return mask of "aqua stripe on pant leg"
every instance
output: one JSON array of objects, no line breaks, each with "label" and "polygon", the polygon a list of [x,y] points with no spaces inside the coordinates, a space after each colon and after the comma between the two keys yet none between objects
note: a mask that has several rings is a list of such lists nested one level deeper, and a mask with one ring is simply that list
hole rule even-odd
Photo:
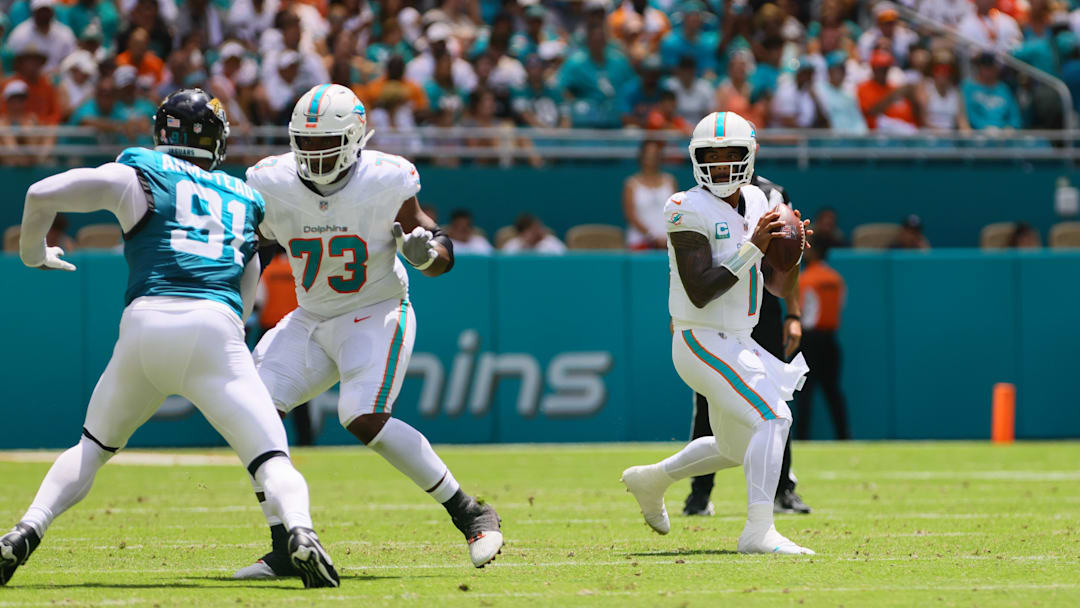
[{"label": "aqua stripe on pant leg", "polygon": [[694,354],[721,374],[742,397],[752,405],[765,420],[770,420],[778,418],[763,400],[726,364],[700,346],[690,330],[684,330],[682,334],[685,342]]}]

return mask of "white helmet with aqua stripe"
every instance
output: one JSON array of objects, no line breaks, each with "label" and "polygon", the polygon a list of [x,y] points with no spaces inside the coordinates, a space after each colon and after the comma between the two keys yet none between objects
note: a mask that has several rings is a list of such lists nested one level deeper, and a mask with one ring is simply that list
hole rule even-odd
[{"label": "white helmet with aqua stripe", "polygon": [[312,88],[299,99],[294,107],[289,124],[290,144],[295,156],[299,176],[314,183],[325,185],[334,182],[357,161],[360,151],[374,132],[366,129],[367,119],[364,105],[349,88],[335,84],[322,84]]},{"label": "white helmet with aqua stripe", "polygon": [[[750,183],[753,173],[757,146],[755,129],[751,123],[734,112],[714,112],[702,119],[695,127],[689,146],[689,150],[694,172],[694,177],[698,184],[716,196],[723,198],[732,195],[742,186]],[[746,151],[739,161],[706,162],[706,151],[713,148],[740,148]]]}]

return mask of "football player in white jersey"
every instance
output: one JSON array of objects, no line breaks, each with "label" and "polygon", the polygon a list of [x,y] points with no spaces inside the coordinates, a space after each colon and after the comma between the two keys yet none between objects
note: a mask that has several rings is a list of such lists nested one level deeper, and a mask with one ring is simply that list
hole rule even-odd
[{"label": "football player in white jersey", "polygon": [[[428,277],[449,272],[454,262],[452,242],[420,208],[416,195],[420,189],[418,171],[408,160],[363,147],[369,137],[364,106],[352,91],[340,85],[323,84],[310,89],[295,105],[289,125],[291,152],[262,160],[247,171],[248,184],[266,200],[266,216],[259,229],[264,238],[279,242],[289,255],[299,306],[261,339],[254,352],[257,369],[279,411],[286,412],[340,383],[339,421],[351,434],[383,457],[448,510],[455,526],[465,535],[473,565],[480,568],[495,558],[503,544],[499,518],[491,505],[481,504],[461,489],[456,479],[420,432],[390,414],[404,379],[416,333],[416,321],[408,295],[408,275],[397,254]],[[282,550],[283,528],[271,510],[263,508],[271,528],[273,550],[253,565],[236,572],[236,578],[269,578],[296,574]],[[254,483],[257,497],[263,502],[263,489]]]},{"label": "football player in white jersey", "polygon": [[669,241],[670,277],[669,309],[673,327],[672,357],[679,376],[696,392],[707,397],[714,436],[697,438],[676,454],[654,465],[632,467],[623,472],[622,480],[637,500],[647,523],[661,535],[671,529],[664,502],[664,491],[676,480],[743,465],[748,489],[748,519],[738,542],[739,553],[813,554],[778,533],[773,524],[773,506],[791,414],[787,404],[809,371],[801,354],[785,365],[750,338],[757,321],[765,279],[780,297],[794,292],[798,271],[763,274],[764,253],[773,237],[784,235],[777,211],[761,189],[751,185],[757,146],[755,128],[735,112],[718,112],[703,118],[694,129],[689,149],[698,187],[671,196],[664,209]]}]

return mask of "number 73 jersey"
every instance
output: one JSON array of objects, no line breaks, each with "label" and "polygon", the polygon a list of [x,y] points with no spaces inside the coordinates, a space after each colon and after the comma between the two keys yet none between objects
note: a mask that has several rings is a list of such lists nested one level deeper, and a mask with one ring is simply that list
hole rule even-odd
[{"label": "number 73 jersey", "polygon": [[264,237],[276,240],[286,249],[294,278],[299,307],[325,317],[335,317],[382,301],[408,299],[408,274],[396,254],[396,245],[391,230],[403,202],[416,195],[421,188],[416,168],[405,158],[364,149],[344,187],[328,195],[319,194],[299,178],[293,153],[266,158],[247,170],[247,181],[266,201],[266,216],[259,228]]}]

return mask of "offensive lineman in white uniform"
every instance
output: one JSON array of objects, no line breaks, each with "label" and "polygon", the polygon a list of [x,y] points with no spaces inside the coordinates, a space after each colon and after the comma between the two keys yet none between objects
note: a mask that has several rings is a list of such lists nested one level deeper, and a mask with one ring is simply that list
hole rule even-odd
[{"label": "offensive lineman in white uniform", "polygon": [[[408,296],[408,276],[396,253],[427,276],[437,276],[450,270],[454,263],[452,243],[421,210],[415,195],[421,189],[416,168],[404,158],[363,148],[367,140],[365,107],[349,89],[339,85],[316,85],[295,104],[289,127],[292,152],[262,160],[246,172],[249,185],[265,197],[267,214],[259,229],[264,238],[278,241],[287,251],[294,276],[299,306],[261,339],[254,353],[257,368],[278,409],[285,413],[340,382],[339,418],[342,425],[446,508],[457,528],[465,535],[473,564],[479,569],[496,557],[503,544],[499,519],[492,505],[480,504],[463,490],[421,432],[391,416],[391,408],[403,382],[415,337],[415,317]],[[271,531],[273,550],[251,566],[238,570],[235,578],[268,578],[295,574],[283,549],[284,530],[272,512],[264,508]],[[255,483],[256,494],[262,502],[262,489]]]},{"label": "offensive lineman in white uniform", "polygon": [[670,278],[669,308],[673,326],[672,358],[678,374],[693,390],[707,397],[714,436],[696,439],[675,455],[653,465],[630,467],[621,478],[637,500],[647,523],[659,534],[668,534],[670,524],[664,503],[664,491],[676,480],[743,465],[748,487],[748,519],[738,542],[739,553],[813,554],[778,533],[773,524],[773,506],[791,414],[786,403],[801,386],[808,369],[801,354],[785,365],[752,340],[766,276],[780,281],[779,291],[789,290],[797,278],[797,270],[774,277],[762,274],[763,254],[772,238],[783,235],[777,211],[760,189],[751,185],[757,146],[755,130],[745,119],[729,111],[705,116],[694,129],[689,149],[698,187],[671,196],[664,210],[669,240]]}]

